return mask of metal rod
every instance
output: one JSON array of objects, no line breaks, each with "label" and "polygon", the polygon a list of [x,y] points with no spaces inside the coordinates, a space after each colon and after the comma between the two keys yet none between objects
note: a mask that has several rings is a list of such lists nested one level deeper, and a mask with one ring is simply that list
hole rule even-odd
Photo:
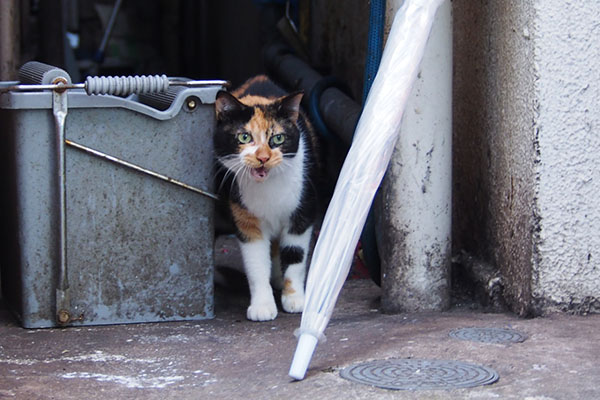
[{"label": "metal rod", "polygon": [[[59,262],[58,281],[56,291],[56,314],[58,322],[62,324],[69,322],[60,317],[64,314],[68,315],[68,311],[70,307],[69,286],[67,268],[67,254],[66,239],[67,235],[66,206],[66,183],[65,150],[64,142],[65,134],[65,125],[68,109],[68,98],[66,92],[55,90],[53,93],[53,113],[55,122],[56,134],[55,142],[57,159],[57,172],[59,211]],[[66,81],[62,78],[58,78],[63,82]],[[63,84],[58,83],[57,87]]]},{"label": "metal rod", "polygon": [[[51,90],[84,89],[88,89],[87,88],[85,83],[77,83],[75,84],[22,84],[0,87],[0,93],[11,91],[28,91]],[[231,82],[224,80],[192,80],[188,81],[176,80],[169,80],[169,86],[201,87],[214,86],[229,86]]]},{"label": "metal rod", "polygon": [[111,14],[105,31],[100,44],[98,51],[99,54],[104,55],[105,49],[111,34],[120,8],[123,0],[116,0],[116,1]]},{"label": "metal rod", "polygon": [[191,80],[187,81],[179,80],[170,80],[168,85],[177,86],[193,87],[202,86],[223,86],[227,87],[231,85],[231,82],[226,80]]},{"label": "metal rod", "polygon": [[196,187],[187,184],[175,179],[147,169],[137,165],[88,147],[74,142],[65,138],[65,144],[87,153],[104,159],[143,173],[192,191],[216,200],[220,199],[217,195]]}]

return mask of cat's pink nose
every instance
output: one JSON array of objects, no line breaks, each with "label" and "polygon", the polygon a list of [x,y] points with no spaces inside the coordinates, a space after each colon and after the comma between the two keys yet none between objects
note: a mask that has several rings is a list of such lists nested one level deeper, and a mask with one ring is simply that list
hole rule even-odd
[{"label": "cat's pink nose", "polygon": [[257,159],[263,164],[264,164],[271,158],[267,155],[257,155]]},{"label": "cat's pink nose", "polygon": [[265,164],[270,158],[271,153],[268,148],[266,148],[263,146],[258,149],[255,154],[257,160],[258,159],[261,163],[261,164]]}]

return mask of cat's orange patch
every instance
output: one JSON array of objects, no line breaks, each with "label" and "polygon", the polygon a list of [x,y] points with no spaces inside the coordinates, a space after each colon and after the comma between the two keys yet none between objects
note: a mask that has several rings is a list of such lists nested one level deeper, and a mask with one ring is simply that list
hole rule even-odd
[{"label": "cat's orange patch", "polygon": [[275,99],[252,95],[247,95],[240,98],[238,98],[242,103],[248,106],[267,105],[272,104],[275,100]]},{"label": "cat's orange patch", "polygon": [[264,75],[259,75],[249,79],[242,85],[234,91],[231,93],[235,96],[239,98],[243,93],[247,91],[250,86],[257,84],[263,83],[269,81],[268,77]]},{"label": "cat's orange patch", "polygon": [[291,280],[289,279],[285,279],[284,281],[283,294],[286,295],[292,295],[297,292],[293,289]]},{"label": "cat's orange patch", "polygon": [[237,227],[242,234],[247,240],[252,241],[258,240],[262,238],[262,232],[260,228],[260,223],[259,219],[247,210],[239,205],[235,203],[230,203],[233,218]]},{"label": "cat's orange patch", "polygon": [[[247,131],[253,134],[255,141],[266,141],[268,132],[270,127],[270,122],[265,116],[264,112],[258,108],[254,108],[254,114],[248,122],[244,127]],[[260,137],[256,137],[255,134],[260,134]]]}]

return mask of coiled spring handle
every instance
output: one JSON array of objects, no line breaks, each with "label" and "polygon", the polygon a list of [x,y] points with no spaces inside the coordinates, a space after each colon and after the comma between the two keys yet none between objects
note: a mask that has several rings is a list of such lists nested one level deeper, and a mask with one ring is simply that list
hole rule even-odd
[{"label": "coiled spring handle", "polygon": [[124,95],[146,93],[158,93],[165,92],[168,88],[170,83],[166,75],[154,75],[150,76],[124,76],[120,77],[106,76],[88,76],[85,81],[85,89],[88,95],[107,94],[115,95],[119,96]]},{"label": "coiled spring handle", "polygon": [[79,89],[84,89],[88,95],[107,95],[127,96],[131,94],[154,93],[164,93],[171,86],[199,87],[214,86],[229,86],[229,82],[224,80],[171,80],[165,75],[136,76],[101,76],[87,77],[85,83],[79,83],[75,84],[69,83],[33,84],[22,84],[0,87],[0,92],[17,91],[56,90]]}]

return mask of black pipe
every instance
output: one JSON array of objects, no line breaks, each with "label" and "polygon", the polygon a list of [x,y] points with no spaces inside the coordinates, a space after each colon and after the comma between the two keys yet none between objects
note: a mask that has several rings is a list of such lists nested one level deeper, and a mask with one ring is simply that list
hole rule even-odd
[{"label": "black pipe", "polygon": [[[303,90],[307,95],[325,78],[304,61],[289,52],[285,46],[277,43],[266,47],[264,54],[265,64],[271,76],[277,81],[282,83],[292,90]],[[355,128],[362,110],[361,106],[357,103],[342,90],[340,90],[338,85],[334,85],[323,90],[319,100],[319,110],[325,123],[329,129],[335,132],[337,137],[341,139],[347,146],[351,144]],[[303,97],[303,105],[306,109],[310,109],[310,95]]]}]

